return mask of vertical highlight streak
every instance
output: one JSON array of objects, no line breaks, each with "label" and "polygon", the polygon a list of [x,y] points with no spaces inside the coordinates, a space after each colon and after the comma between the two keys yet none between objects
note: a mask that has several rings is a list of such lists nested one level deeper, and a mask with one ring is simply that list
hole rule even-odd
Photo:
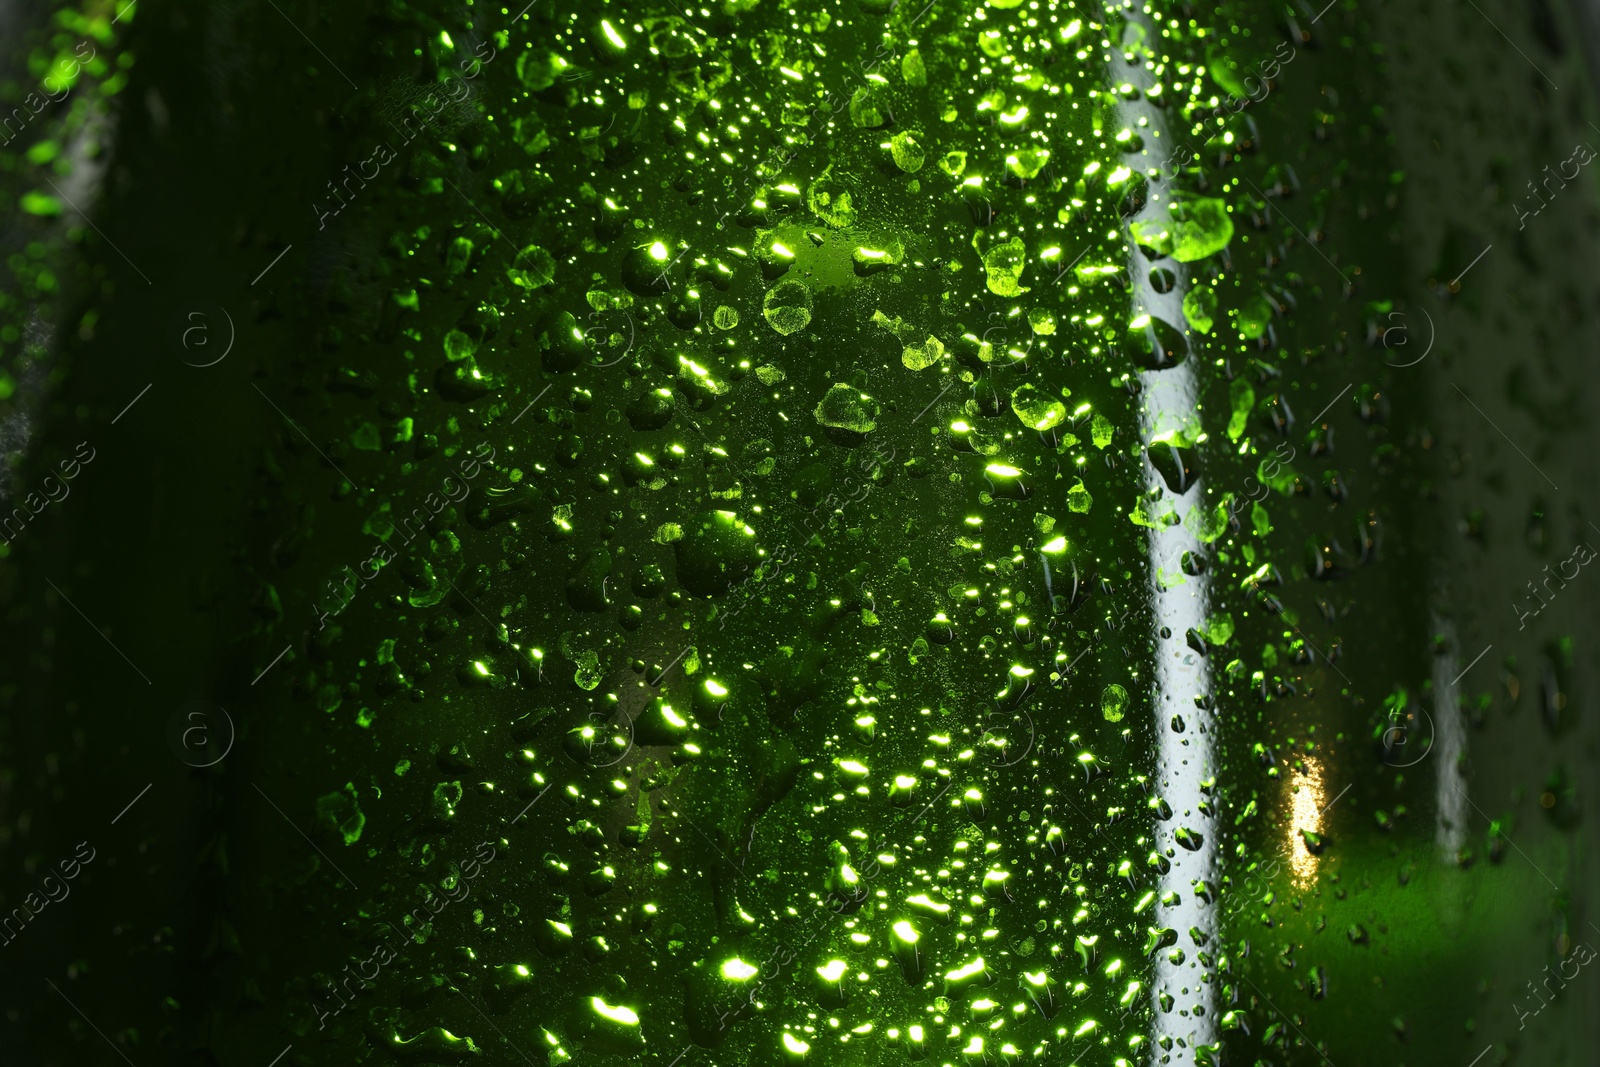
[{"label": "vertical highlight streak", "polygon": [[[1215,819],[1203,809],[1202,782],[1215,773],[1215,718],[1195,700],[1210,693],[1209,664],[1186,645],[1189,629],[1204,630],[1209,601],[1209,573],[1187,576],[1183,584],[1164,589],[1159,574],[1181,574],[1182,554],[1204,549],[1188,523],[1190,513],[1204,506],[1203,482],[1196,478],[1173,502],[1182,523],[1151,527],[1150,572],[1157,665],[1151,699],[1156,737],[1156,788],[1172,809],[1172,818],[1156,827],[1156,848],[1171,860],[1157,887],[1157,897],[1176,900],[1171,906],[1157,904],[1156,924],[1178,932],[1178,944],[1158,952],[1153,970],[1150,1063],[1181,1067],[1197,1063],[1195,1047],[1217,1041],[1215,990],[1196,957],[1200,946],[1191,942],[1191,929],[1214,939],[1217,925],[1211,908],[1197,897],[1193,882],[1211,881],[1218,851]],[[1164,189],[1153,181],[1145,208],[1125,221],[1135,315],[1148,314],[1181,329],[1187,346],[1193,347],[1181,304],[1187,272],[1182,264],[1166,259],[1157,262],[1178,280],[1165,294],[1155,291],[1149,272],[1158,263],[1146,263],[1135,247],[1130,226],[1139,219],[1166,216]],[[1141,373],[1140,433],[1146,443],[1158,434],[1193,424],[1198,412],[1196,374],[1191,357],[1174,367]],[[1111,74],[1114,84],[1129,83],[1141,91],[1128,98],[1118,114],[1138,129],[1149,148],[1123,159],[1137,173],[1147,173],[1170,140],[1163,114],[1142,93],[1154,84],[1152,73],[1114,48]],[[1128,23],[1142,25],[1148,38],[1156,35],[1143,10],[1127,8]],[[1161,475],[1145,460],[1145,487],[1166,489]],[[1175,831],[1181,827],[1199,839],[1193,850],[1176,843]],[[1182,1042],[1165,1051],[1158,1041],[1163,1033]],[[1174,715],[1182,715],[1186,728],[1179,734],[1170,726]],[[1184,962],[1173,963],[1169,953],[1181,947]],[[1163,996],[1172,997],[1172,1007],[1163,1012]],[[1160,638],[1163,627],[1173,636]]]},{"label": "vertical highlight streak", "polygon": [[[1176,1011],[1190,1015],[1190,1031],[1173,1026],[1188,1048],[1174,1049],[1168,1064],[1193,1064],[1193,1046],[1216,1041],[1213,983],[1200,981],[1203,973],[1188,934],[1192,928],[1212,937],[1216,936],[1213,911],[1195,896],[1194,881],[1212,882],[1217,850],[1215,819],[1200,807],[1205,798],[1201,783],[1214,774],[1215,718],[1194,700],[1211,692],[1208,662],[1188,648],[1185,637],[1190,629],[1203,630],[1209,601],[1209,575],[1188,576],[1186,583],[1164,590],[1156,576],[1162,571],[1179,574],[1184,551],[1199,553],[1203,547],[1185,523],[1153,528],[1150,537],[1151,592],[1158,659],[1152,700],[1156,745],[1157,789],[1173,810],[1173,818],[1157,827],[1157,847],[1164,853],[1171,849],[1170,868],[1159,880],[1158,896],[1174,893],[1178,902],[1158,912],[1159,925],[1177,930],[1186,959],[1183,964],[1171,964],[1165,951],[1156,958],[1153,994],[1157,1002],[1156,1029],[1164,1029],[1159,999],[1164,992],[1176,998]],[[1145,400],[1140,422],[1146,437],[1176,416],[1192,413],[1193,373],[1186,365],[1171,369],[1141,374]],[[1180,519],[1201,506],[1201,488],[1198,480],[1176,504]],[[1181,826],[1200,838],[1199,847],[1192,851],[1174,843],[1174,831]],[[1135,287],[1136,295],[1155,313],[1147,281]],[[1147,463],[1147,486],[1163,484],[1160,475]],[[1175,732],[1170,723],[1175,714],[1185,720],[1184,733]],[[1165,641],[1158,636],[1164,627],[1173,635]]]},{"label": "vertical highlight streak", "polygon": [[1436,769],[1436,843],[1441,861],[1455,863],[1466,842],[1466,829],[1470,815],[1459,769],[1466,751],[1467,741],[1460,708],[1458,658],[1454,650],[1459,646],[1453,621],[1435,610],[1432,620],[1434,632],[1442,635],[1450,653],[1433,657],[1433,683],[1434,697],[1432,743],[1437,752],[1422,748],[1421,743],[1426,738],[1418,738],[1408,745],[1407,758],[1420,754],[1433,755]]}]

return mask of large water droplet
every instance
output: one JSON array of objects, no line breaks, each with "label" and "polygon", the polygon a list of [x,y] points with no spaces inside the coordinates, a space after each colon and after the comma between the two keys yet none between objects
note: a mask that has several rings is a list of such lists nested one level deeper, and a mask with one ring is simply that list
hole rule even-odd
[{"label": "large water droplet", "polygon": [[1121,684],[1111,683],[1104,687],[1101,697],[1101,710],[1103,718],[1109,722],[1119,722],[1124,718],[1129,704],[1129,695],[1127,691]]}]

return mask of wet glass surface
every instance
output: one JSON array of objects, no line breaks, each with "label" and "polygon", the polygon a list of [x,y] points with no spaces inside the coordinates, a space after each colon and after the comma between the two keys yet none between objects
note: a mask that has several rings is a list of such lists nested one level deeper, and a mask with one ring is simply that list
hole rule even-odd
[{"label": "wet glass surface", "polygon": [[1052,0],[483,4],[119,4],[0,10],[1,445],[0,644],[0,1046],[28,1064],[833,1064],[1581,1064],[1594,1058],[1588,775],[1594,764],[1591,426],[1595,213],[1587,8],[1467,4],[1072,4]]}]

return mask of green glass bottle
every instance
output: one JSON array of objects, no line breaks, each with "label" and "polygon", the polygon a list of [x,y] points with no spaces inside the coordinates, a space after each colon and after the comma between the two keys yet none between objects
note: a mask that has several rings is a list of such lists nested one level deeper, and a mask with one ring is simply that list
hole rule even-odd
[{"label": "green glass bottle", "polygon": [[[5,687],[7,844],[29,878],[2,886],[16,973],[45,975],[6,1002],[18,1047],[42,1063],[184,1055],[215,1063],[583,1063],[1273,1064],[1566,1062],[1586,1047],[1583,771],[1585,461],[1561,439],[1584,420],[1582,376],[1556,359],[1501,360],[1591,329],[1580,285],[1549,270],[1560,241],[1592,216],[1570,104],[1586,90],[1563,25],[1468,12],[1435,49],[1380,5],[980,2],[436,5],[393,2],[373,9],[236,11],[195,4],[57,17],[96,42],[99,111],[40,116],[40,147],[7,159],[3,190],[27,217],[0,328],[14,522],[0,564],[13,683]],[[90,116],[119,124],[100,149],[62,152]],[[76,900],[28,879],[74,856]],[[69,461],[89,476],[56,494]]]}]

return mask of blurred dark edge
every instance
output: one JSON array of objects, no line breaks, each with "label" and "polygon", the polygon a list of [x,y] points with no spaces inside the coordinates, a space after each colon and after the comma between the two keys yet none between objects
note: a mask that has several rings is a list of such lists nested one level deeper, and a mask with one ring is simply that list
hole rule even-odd
[{"label": "blurred dark edge", "polygon": [[[117,100],[115,145],[100,195],[82,203],[104,235],[71,247],[58,265],[65,290],[50,325],[59,331],[34,378],[4,405],[3,445],[27,450],[12,482],[24,494],[85,439],[97,450],[65,500],[33,518],[0,565],[0,649],[0,871],[9,910],[83,840],[97,851],[60,904],[51,904],[0,951],[0,1044],[5,1060],[50,1065],[122,1061],[102,1038],[112,1038],[139,1063],[214,1063],[212,1010],[264,1003],[239,977],[239,942],[227,920],[229,894],[244,892],[239,868],[279,855],[286,838],[306,844],[252,788],[252,716],[268,690],[250,685],[272,659],[256,632],[274,619],[268,581],[255,566],[286,533],[285,502],[264,497],[263,459],[286,436],[284,423],[251,384],[291,409],[312,391],[288,366],[308,351],[279,306],[325,282],[339,249],[305,241],[269,284],[249,284],[288,243],[315,229],[310,209],[292,193],[316,187],[345,160],[342,111],[363,106],[334,72],[309,76],[305,37],[268,3],[143,3],[122,28],[119,49],[137,56],[130,83]],[[194,698],[228,708],[239,734],[228,761],[207,770],[188,767],[168,745],[169,717]],[[239,336],[226,362],[202,371],[185,365],[167,336],[174,313],[194,300],[228,308]],[[315,36],[352,42],[384,31],[386,4],[356,2],[297,16]],[[26,59],[52,12],[6,0],[0,60],[10,74],[27,79]],[[278,736],[269,758],[287,767],[318,750],[308,728],[303,738]],[[341,64],[366,85],[405,74],[399,61],[369,75],[367,49]],[[0,219],[8,253],[44,229],[37,218]],[[258,1051],[277,1040],[281,998],[273,998]],[[315,797],[279,794],[274,801],[302,817]],[[87,309],[100,314],[92,334],[75,334]]]},{"label": "blurred dark edge", "polygon": [[[20,1061],[43,1064],[113,1061],[109,1051],[45,982],[75,991],[63,975],[93,952],[92,999],[76,1002],[106,1032],[140,1031],[134,1062],[217,1062],[186,1051],[209,1040],[208,1008],[214,1001],[252,1001],[228,973],[231,931],[220,923],[230,864],[289,831],[249,788],[254,763],[269,757],[250,744],[250,717],[233,715],[242,733],[225,770],[191,771],[166,748],[165,722],[183,702],[202,697],[239,710],[250,706],[251,681],[277,651],[248,636],[260,617],[262,579],[236,565],[271,549],[280,513],[250,498],[261,454],[283,431],[277,415],[250,392],[251,381],[286,403],[299,385],[284,355],[311,340],[293,335],[272,297],[246,284],[307,222],[305,204],[239,201],[239,191],[311,189],[346,160],[348,129],[328,93],[347,89],[335,76],[307,82],[302,38],[265,4],[177,2],[143,4],[126,37],[139,62],[122,103],[116,160],[96,215],[102,228],[157,282],[159,300],[113,251],[97,241],[85,255],[117,282],[93,341],[55,346],[63,379],[47,398],[41,382],[12,401],[0,448],[29,442],[20,484],[42,477],[43,457],[87,437],[100,451],[68,508],[52,509],[29,528],[18,554],[0,564],[4,659],[0,682],[0,875],[9,897],[37,881],[23,866],[33,858],[49,866],[87,839],[100,853],[58,912],[51,908],[0,957],[0,1046]],[[217,374],[187,373],[162,338],[172,306],[192,296],[235,309],[239,343]],[[25,71],[27,27],[41,25],[49,13],[13,0],[0,0],[0,61],[8,72]],[[378,5],[354,3],[317,9],[327,39],[362,39]],[[1588,69],[1600,72],[1600,0],[1573,0]],[[305,296],[340,248],[312,245],[295,266]],[[51,590],[52,581],[155,683],[149,686]],[[55,326],[65,335],[93,300],[87,283],[66,298]],[[358,84],[376,84],[396,72],[359,66],[371,51],[344,64]],[[149,382],[155,386],[116,431],[107,424]],[[1549,22],[1547,44],[1562,44],[1543,3],[1529,13],[1533,29]],[[147,1007],[158,993],[175,1003],[153,1027]],[[0,219],[0,239],[9,251],[23,222]],[[115,828],[109,821],[148,784],[153,788]],[[329,533],[323,551],[337,558],[343,546]],[[307,728],[302,751],[315,754],[318,739]],[[281,739],[272,759],[293,762]],[[278,1052],[262,1043],[262,1065]]]}]

